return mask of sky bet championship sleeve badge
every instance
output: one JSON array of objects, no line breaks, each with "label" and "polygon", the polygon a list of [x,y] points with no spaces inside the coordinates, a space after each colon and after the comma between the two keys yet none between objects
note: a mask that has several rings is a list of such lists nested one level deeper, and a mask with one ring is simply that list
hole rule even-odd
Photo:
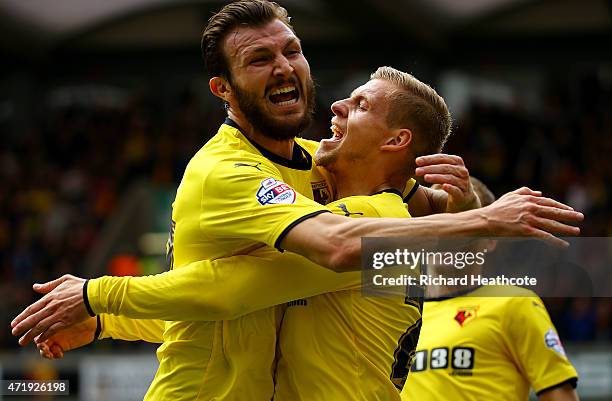
[{"label": "sky bet championship sleeve badge", "polygon": [[565,357],[566,355],[565,351],[563,347],[560,339],[556,332],[551,328],[545,333],[544,339],[545,343],[548,348],[552,349],[558,353]]},{"label": "sky bet championship sleeve badge", "polygon": [[275,204],[293,204],[296,199],[296,192],[288,185],[273,178],[269,178],[262,181],[259,189],[256,194],[258,202],[262,205]]}]

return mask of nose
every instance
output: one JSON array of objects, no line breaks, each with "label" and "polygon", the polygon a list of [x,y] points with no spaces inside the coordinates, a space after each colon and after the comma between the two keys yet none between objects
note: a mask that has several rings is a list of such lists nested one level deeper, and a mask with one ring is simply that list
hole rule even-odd
[{"label": "nose", "polygon": [[273,73],[275,77],[282,78],[288,78],[293,74],[294,70],[293,66],[287,58],[283,55],[279,55],[275,61],[274,69]]},{"label": "nose", "polygon": [[342,100],[340,100],[333,103],[331,107],[331,109],[334,114],[335,115],[339,117],[346,118],[348,114],[348,109],[345,101],[346,99]]}]

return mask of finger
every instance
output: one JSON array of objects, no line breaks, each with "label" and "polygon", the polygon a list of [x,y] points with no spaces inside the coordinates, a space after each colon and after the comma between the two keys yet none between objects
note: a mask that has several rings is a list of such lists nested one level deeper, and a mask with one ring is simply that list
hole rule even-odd
[{"label": "finger", "polygon": [[55,322],[46,330],[39,335],[36,341],[44,342],[45,341],[54,335],[61,330],[65,328],[65,324],[62,322]]},{"label": "finger", "polygon": [[426,182],[432,184],[449,184],[461,189],[464,193],[468,191],[466,187],[468,184],[466,181],[460,178],[453,175],[437,174],[428,174],[423,177]]},{"label": "finger", "polygon": [[38,283],[33,284],[33,288],[35,292],[42,293],[47,293],[51,291],[69,278],[69,275],[65,275],[59,278],[42,284]]},{"label": "finger", "polygon": [[54,320],[55,316],[52,315],[41,321],[29,331],[19,339],[18,343],[22,346],[24,346],[31,342],[35,338],[48,329],[51,325],[55,323]]},{"label": "finger", "polygon": [[443,184],[442,186],[442,190],[444,190],[448,195],[452,197],[456,200],[465,197],[465,193],[459,188],[455,186],[448,184]]},{"label": "finger", "polygon": [[431,155],[427,155],[418,157],[415,161],[417,166],[424,166],[432,164],[449,164],[464,165],[463,159],[459,156],[446,154],[435,154]]},{"label": "finger", "polygon": [[40,349],[39,352],[40,356],[46,359],[54,359],[53,355],[48,351],[47,351]]},{"label": "finger", "polygon": [[62,347],[57,344],[53,344],[50,349],[50,350],[53,355],[55,359],[60,359],[64,357],[64,353]]},{"label": "finger", "polygon": [[520,188],[511,192],[511,193],[524,195],[541,196],[543,192],[539,191],[535,191],[527,187],[523,187],[521,188]]},{"label": "finger", "polygon": [[543,206],[547,206],[554,207],[566,210],[575,210],[570,206],[562,203],[550,198],[536,197],[535,197],[531,200],[538,204]]},{"label": "finger", "polygon": [[42,344],[37,344],[37,347],[41,356],[48,359],[53,359],[53,355],[49,349],[48,345],[45,343],[40,343]]},{"label": "finger", "polygon": [[[12,329],[12,336],[18,336],[31,329],[38,324],[41,320],[45,319],[50,316],[54,312],[53,308],[49,307],[44,307],[41,310],[28,316],[22,313],[23,316],[21,321],[14,325]],[[21,317],[20,314],[14,321]],[[38,306],[35,308],[33,309],[38,309]],[[34,303],[31,307],[35,305]]]},{"label": "finger", "polygon": [[575,211],[571,210],[560,209],[555,207],[543,206],[539,206],[534,212],[535,215],[548,219],[558,221],[575,222],[579,222],[584,219],[584,215],[580,212]]},{"label": "finger", "polygon": [[558,248],[565,248],[569,247],[569,243],[561,238],[556,237],[548,232],[536,229],[533,229],[532,234],[535,237]]},{"label": "finger", "polygon": [[435,165],[419,167],[415,170],[416,175],[435,174],[448,174],[453,175],[467,179],[469,178],[469,173],[467,169],[463,166],[454,165],[446,164],[439,164]]},{"label": "finger", "polygon": [[580,229],[576,227],[565,224],[558,221],[540,217],[534,216],[530,222],[533,226],[541,230],[554,234],[567,235],[572,236],[579,235]]}]

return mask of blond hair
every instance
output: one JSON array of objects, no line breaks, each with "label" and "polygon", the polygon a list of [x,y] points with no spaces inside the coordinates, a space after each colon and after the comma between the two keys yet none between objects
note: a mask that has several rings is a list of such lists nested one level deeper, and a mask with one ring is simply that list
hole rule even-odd
[{"label": "blond hair", "polygon": [[415,136],[415,151],[416,155],[440,153],[451,132],[451,115],[444,100],[433,88],[417,79],[411,74],[397,70],[389,66],[379,67],[369,78],[389,81],[398,88],[387,95],[389,106],[387,117],[387,125],[391,128],[409,128]]}]

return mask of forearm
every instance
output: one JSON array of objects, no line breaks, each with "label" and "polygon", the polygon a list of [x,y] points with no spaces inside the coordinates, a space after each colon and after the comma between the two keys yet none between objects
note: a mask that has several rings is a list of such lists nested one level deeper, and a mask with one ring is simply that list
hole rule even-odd
[{"label": "forearm", "polygon": [[94,313],[109,313],[139,319],[148,318],[183,321],[230,320],[251,312],[298,299],[358,286],[361,278],[357,273],[338,274],[323,268],[298,255],[290,253],[281,254],[276,251],[262,251],[262,257],[244,255],[210,261],[199,261],[172,271],[153,276],[133,277],[104,277],[90,281],[88,285],[88,298]]},{"label": "forearm", "polygon": [[151,276],[133,277],[118,277],[106,276],[95,279],[89,280],[87,290],[87,298],[92,310],[96,314],[106,313],[136,319],[187,320],[219,320],[221,313],[223,298],[215,290],[215,286],[210,284],[215,279],[198,265],[192,264],[183,268]]},{"label": "forearm", "polygon": [[291,230],[280,245],[285,249],[300,253],[319,264],[326,266],[335,271],[355,270],[359,269],[361,257],[361,237],[406,237],[406,246],[423,244],[423,238],[430,238],[456,236],[475,236],[488,234],[486,218],[477,210],[454,214],[439,214],[416,218],[408,219],[375,218],[349,219],[334,215],[321,215],[305,221],[301,223]]}]

